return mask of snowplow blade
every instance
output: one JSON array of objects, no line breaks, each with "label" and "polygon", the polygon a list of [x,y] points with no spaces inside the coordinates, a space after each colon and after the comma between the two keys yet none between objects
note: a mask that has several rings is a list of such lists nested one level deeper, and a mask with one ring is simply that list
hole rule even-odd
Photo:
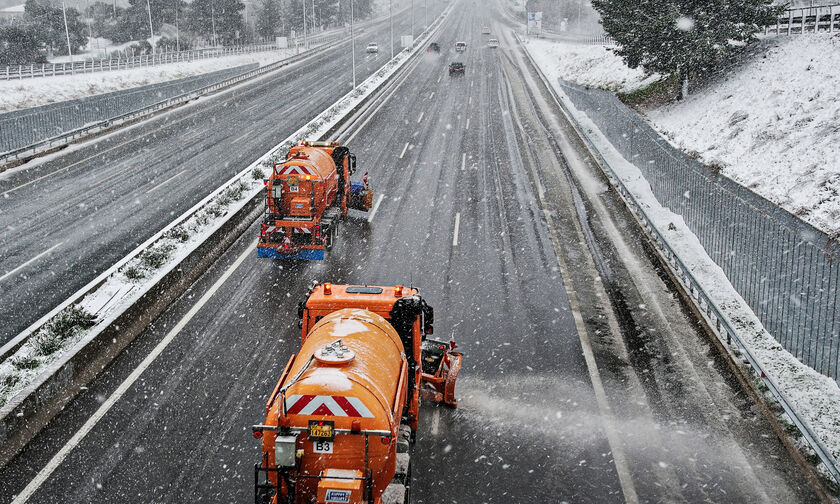
[{"label": "snowplow blade", "polygon": [[423,355],[423,371],[422,378],[423,386],[422,390],[424,398],[438,403],[442,403],[452,407],[457,407],[457,401],[455,397],[455,387],[457,378],[461,368],[462,360],[462,354],[451,350],[454,345],[447,350],[445,343],[429,340],[425,340]]},{"label": "snowplow blade", "polygon": [[348,204],[348,208],[367,212],[371,209],[373,200],[374,191],[370,188],[366,188],[364,183],[358,182],[351,182],[351,189]]}]

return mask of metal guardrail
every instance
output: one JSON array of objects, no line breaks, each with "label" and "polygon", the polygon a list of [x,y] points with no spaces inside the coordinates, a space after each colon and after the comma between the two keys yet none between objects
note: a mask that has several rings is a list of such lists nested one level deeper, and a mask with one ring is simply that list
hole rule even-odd
[{"label": "metal guardrail", "polygon": [[[646,213],[643,206],[639,204],[596,147],[586,128],[580,124],[534,61],[526,48],[525,52],[534,67],[583,140],[588,144],[589,148],[610,181],[653,242],[664,255],[673,272],[693,299],[695,305],[715,331],[718,338],[728,346],[734,341],[740,354],[744,356],[760,381],[764,384],[823,463],[836,482],[840,485],[840,465],[833,455],[823,444],[806,422],[798,414],[785,395],[765,372],[761,364],[752,354],[748,346],[743,343],[738,332],[712,298],[703,288],[657,228],[652,220]],[[656,194],[655,183],[642,165],[647,165],[646,159],[635,156],[628,157],[623,151],[622,155],[640,169]],[[679,173],[672,173],[666,183],[678,191],[692,190],[683,184],[684,179]],[[611,93],[588,90],[560,81],[564,90],[577,88],[580,93],[604,93],[615,99]],[[607,106],[606,116],[615,120],[616,112]],[[603,123],[597,121],[590,115],[593,111],[582,110],[601,128]],[[624,131],[631,140],[634,135],[631,129]],[[716,199],[715,204],[726,209],[726,204]],[[580,106],[570,95],[569,97],[580,111]],[[660,181],[664,178],[669,175],[660,175]],[[623,150],[613,143],[620,152]],[[659,199],[664,206],[668,204]],[[613,141],[607,134],[608,140]]]},{"label": "metal guardrail", "polygon": [[196,90],[254,69],[260,66],[256,63],[203,74],[111,92],[0,114],[0,153],[19,149],[82,127],[88,124],[120,116],[166,99]]},{"label": "metal guardrail", "polygon": [[798,34],[824,32],[832,33],[840,30],[840,4],[793,8],[788,9],[778,18],[776,23],[764,27],[764,34]]},{"label": "metal guardrail", "polygon": [[[0,69],[0,80],[7,80],[68,75],[121,70],[153,66],[174,63],[181,63],[228,56],[271,51],[284,49],[274,44],[251,45],[199,49],[180,51],[162,52],[152,55],[124,56],[118,52],[116,57],[97,59],[87,59],[70,63],[38,64],[7,66]],[[321,44],[337,36],[336,34],[307,37],[307,44]],[[303,44],[302,38],[290,40],[288,49],[300,49]]]},{"label": "metal guardrail", "polygon": [[315,52],[319,52],[327,49],[342,39],[336,34],[336,39],[297,55],[226,79],[203,87],[162,100],[132,111],[116,116],[92,121],[79,128],[5,152],[0,152],[0,166],[7,163],[67,144],[72,141],[161,110],[190,101],[200,96],[235,84],[275,70],[309,56]]}]

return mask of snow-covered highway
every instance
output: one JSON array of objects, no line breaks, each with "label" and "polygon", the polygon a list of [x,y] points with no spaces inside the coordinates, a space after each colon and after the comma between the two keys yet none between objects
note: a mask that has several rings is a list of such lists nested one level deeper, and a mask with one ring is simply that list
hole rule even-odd
[{"label": "snow-covered highway", "polygon": [[[260,451],[248,428],[263,419],[266,400],[289,355],[299,348],[296,306],[313,281],[417,285],[436,312],[437,338],[455,337],[465,355],[458,390],[458,410],[424,406],[413,464],[413,503],[554,502],[817,502],[817,496],[719,355],[672,294],[666,278],[653,266],[623,205],[595,172],[528,66],[504,23],[462,0],[439,37],[442,53],[422,56],[370,109],[375,115],[360,118],[338,136],[357,155],[360,171],[369,171],[378,198],[376,212],[349,220],[325,262],[287,263],[257,259],[253,244],[260,227],[255,224],[194,286],[124,352],[15,459],[0,472],[0,500],[7,502],[48,469],[49,474],[27,502],[52,502],[57,495],[68,502],[244,502],[253,500],[253,468]],[[132,191],[150,191],[149,199],[189,190],[176,169],[138,177]],[[209,169],[228,159],[222,139],[245,134],[228,124],[221,136],[198,140],[202,148],[222,144],[194,162]],[[276,94],[243,97],[238,107],[268,111]],[[457,58],[466,63],[464,78],[449,78],[446,65]],[[489,25],[503,47],[489,49],[480,27]],[[224,180],[237,169],[204,175],[197,167],[195,178]],[[467,40],[468,52],[457,56],[452,48],[456,40]],[[60,464],[50,463],[61,449],[69,450]],[[198,155],[187,145],[184,160]],[[259,133],[277,141],[275,130]],[[171,150],[146,155],[181,155]],[[312,88],[324,80],[310,75]],[[143,374],[129,383],[139,365]]]}]

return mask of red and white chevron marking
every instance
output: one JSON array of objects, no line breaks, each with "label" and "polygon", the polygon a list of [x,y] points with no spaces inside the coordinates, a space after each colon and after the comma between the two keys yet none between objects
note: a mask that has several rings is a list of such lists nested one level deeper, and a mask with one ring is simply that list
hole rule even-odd
[{"label": "red and white chevron marking", "polygon": [[279,175],[316,175],[316,173],[310,168],[306,166],[284,165],[284,167],[280,170]]},{"label": "red and white chevron marking", "polygon": [[312,230],[309,228],[305,228],[295,227],[294,229],[293,227],[293,232],[297,233],[310,234],[312,233]]},{"label": "red and white chevron marking", "polygon": [[266,233],[268,233],[281,232],[283,229],[283,227],[279,226],[268,226],[270,227],[266,228]]},{"label": "red and white chevron marking", "polygon": [[291,395],[285,399],[286,414],[313,415],[319,415],[343,417],[354,417],[373,418],[374,416],[361,400],[355,397],[316,395]]}]

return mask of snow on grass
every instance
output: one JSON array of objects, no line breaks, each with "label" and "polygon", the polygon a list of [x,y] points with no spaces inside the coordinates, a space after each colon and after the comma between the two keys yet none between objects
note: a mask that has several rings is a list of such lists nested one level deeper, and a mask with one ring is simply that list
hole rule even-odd
[{"label": "snow on grass", "polygon": [[[763,326],[757,317],[731,284],[723,271],[708,255],[700,242],[685,223],[682,217],[662,206],[655,197],[648,182],[637,167],[623,158],[589,118],[574,107],[559,85],[554,84],[555,89],[614,173],[619,178],[674,252],[686,266],[704,292],[713,296],[712,302],[718,307],[746,346],[795,409],[836,459],[840,460],[840,388],[834,380],[817,372],[786,351]],[[830,475],[821,464],[820,469],[829,480]],[[768,400],[772,403],[774,399],[767,393]],[[557,79],[548,77],[553,83]]]},{"label": "snow on grass", "polygon": [[[43,381],[58,370],[73,354],[95,338],[104,327],[111,323],[216,231],[250,200],[263,190],[263,179],[267,177],[274,164],[283,160],[289,148],[304,139],[320,139],[342,119],[405,64],[414,53],[425,45],[431,30],[427,30],[416,41],[412,50],[402,51],[375,73],[334,104],[239,173],[114,266],[98,288],[84,297],[78,305],[70,305],[69,309],[96,316],[97,324],[76,330],[46,356],[38,355],[37,336],[43,329],[37,331],[13,354],[0,364],[0,419],[8,414],[27,393],[32,393],[35,381]],[[451,4],[433,25],[438,26],[455,5]],[[48,328],[63,316],[65,309],[43,327]]]},{"label": "snow on grass", "polygon": [[546,75],[555,79],[559,78],[582,85],[614,91],[627,92],[643,87],[659,79],[658,74],[648,75],[641,69],[631,69],[626,66],[621,58],[616,55],[607,47],[599,45],[588,45],[553,41],[542,39],[530,39],[527,43],[529,52]]},{"label": "snow on grass", "polygon": [[721,173],[795,214],[829,234],[840,235],[840,87],[840,35],[810,34],[798,36],[763,39],[761,49],[740,67],[682,102],[647,111],[648,117],[673,143],[684,150],[697,153],[703,162],[720,167]]},{"label": "snow on grass", "polygon": [[180,62],[146,67],[71,75],[40,77],[17,80],[0,80],[0,113],[27,108],[124,89],[202,74],[252,63],[258,63],[262,66],[296,55],[296,49],[281,49],[272,51],[197,60],[190,62]]}]

